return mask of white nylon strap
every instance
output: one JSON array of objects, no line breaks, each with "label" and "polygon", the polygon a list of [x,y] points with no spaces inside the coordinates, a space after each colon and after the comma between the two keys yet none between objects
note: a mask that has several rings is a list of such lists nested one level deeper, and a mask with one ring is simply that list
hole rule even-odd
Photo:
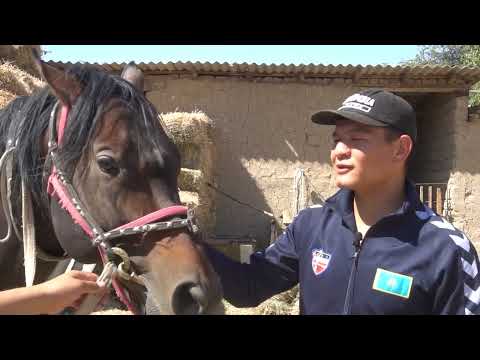
[{"label": "white nylon strap", "polygon": [[72,258],[67,267],[65,273],[66,273],[72,270],[75,263],[75,259]]},{"label": "white nylon strap", "polygon": [[22,224],[24,255],[24,260],[25,276],[26,286],[29,287],[33,285],[36,271],[36,253],[35,234],[33,210],[33,206],[30,192],[27,188],[23,178],[22,180]]},{"label": "white nylon strap", "polygon": [[[84,264],[81,271],[86,272],[93,272],[96,266],[95,262],[94,264]],[[65,271],[65,273],[66,273],[72,270],[76,262],[76,260],[75,259],[71,259]]]},{"label": "white nylon strap", "polygon": [[[78,309],[73,313],[76,315],[87,315],[93,312],[96,308],[102,299],[104,295],[102,294],[88,294]],[[116,270],[116,266],[113,263],[109,262],[105,264],[103,271],[97,280],[97,283],[101,282],[105,283],[108,288],[111,284],[113,275]],[[94,268],[90,267],[95,264],[86,264],[83,268],[88,267],[86,268]]]},{"label": "white nylon strap", "polygon": [[93,271],[95,268],[97,264],[95,263],[91,264],[84,264],[82,268],[82,271],[85,272],[93,272]]}]

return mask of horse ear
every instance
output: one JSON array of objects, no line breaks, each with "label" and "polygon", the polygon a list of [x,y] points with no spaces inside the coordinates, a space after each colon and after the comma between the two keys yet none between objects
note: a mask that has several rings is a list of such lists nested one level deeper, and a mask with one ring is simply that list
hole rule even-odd
[{"label": "horse ear", "polygon": [[139,90],[139,91],[144,92],[144,75],[141,69],[136,66],[134,62],[131,62],[125,66],[122,72],[121,77],[129,82]]},{"label": "horse ear", "polygon": [[42,61],[38,52],[34,47],[32,50],[33,58],[38,71],[44,80],[45,80],[56,97],[64,104],[71,107],[79,96],[83,88],[79,80],[72,75],[68,74],[63,70]]}]

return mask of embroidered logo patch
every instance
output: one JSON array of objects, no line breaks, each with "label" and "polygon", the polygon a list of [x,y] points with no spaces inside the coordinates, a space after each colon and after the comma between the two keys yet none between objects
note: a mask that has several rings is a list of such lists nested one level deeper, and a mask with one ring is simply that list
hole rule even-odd
[{"label": "embroidered logo patch", "polygon": [[314,249],[312,252],[312,268],[315,275],[318,275],[325,271],[328,266],[329,262],[331,258],[331,255],[325,252],[321,249]]},{"label": "embroidered logo patch", "polygon": [[372,288],[375,290],[398,296],[405,298],[409,298],[412,284],[413,282],[413,277],[408,276],[392,272],[379,268],[377,269],[375,277]]}]

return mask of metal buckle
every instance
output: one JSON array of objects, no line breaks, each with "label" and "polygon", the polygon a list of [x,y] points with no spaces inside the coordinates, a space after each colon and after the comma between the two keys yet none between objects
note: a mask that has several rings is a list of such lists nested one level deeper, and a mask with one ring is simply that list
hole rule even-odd
[{"label": "metal buckle", "polygon": [[196,223],[195,212],[193,208],[189,208],[187,211],[187,220],[186,218],[187,223],[187,227],[190,232],[194,235],[198,233],[199,232],[199,228],[197,224]]}]

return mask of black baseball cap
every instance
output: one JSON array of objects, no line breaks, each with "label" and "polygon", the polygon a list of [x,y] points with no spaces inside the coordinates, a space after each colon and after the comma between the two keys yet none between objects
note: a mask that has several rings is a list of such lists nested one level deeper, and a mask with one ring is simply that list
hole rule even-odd
[{"label": "black baseball cap", "polygon": [[414,110],[410,104],[402,98],[390,92],[379,89],[369,89],[354,94],[345,99],[341,107],[336,110],[325,110],[315,113],[310,119],[317,124],[331,125],[335,125],[337,119],[347,119],[372,126],[390,127],[410,136],[412,141],[416,142],[417,135],[416,120],[416,115]]}]

